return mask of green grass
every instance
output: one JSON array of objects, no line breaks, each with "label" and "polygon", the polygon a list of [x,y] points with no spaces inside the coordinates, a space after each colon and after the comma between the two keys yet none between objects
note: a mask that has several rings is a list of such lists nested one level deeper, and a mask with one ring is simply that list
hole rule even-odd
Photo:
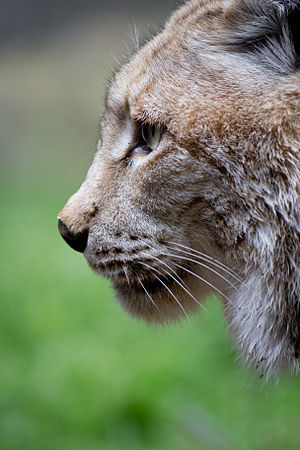
[{"label": "green grass", "polygon": [[[0,85],[5,107],[2,147],[5,151],[1,172],[0,296],[1,300],[0,331],[0,450],[194,450],[205,449],[294,450],[300,448],[300,379],[282,378],[277,386],[260,382],[241,366],[226,330],[221,309],[213,298],[208,301],[207,311],[179,324],[162,328],[150,327],[127,316],[116,303],[109,284],[91,272],[82,256],[69,249],[58,235],[56,216],[68,197],[80,184],[92,155],[97,129],[97,116],[104,90],[101,55],[95,59],[95,52],[101,38],[97,30],[94,38],[85,35],[77,52],[72,38],[65,44],[59,41],[49,49],[36,50],[23,54],[2,55],[1,61],[6,78]],[[102,32],[108,41],[107,26]]]}]

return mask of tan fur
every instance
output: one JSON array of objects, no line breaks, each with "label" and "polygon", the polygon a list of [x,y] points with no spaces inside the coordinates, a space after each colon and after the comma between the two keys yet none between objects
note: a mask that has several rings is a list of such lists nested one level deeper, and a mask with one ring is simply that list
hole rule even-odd
[{"label": "tan fur", "polygon": [[[142,48],[116,76],[109,90],[98,151],[84,183],[58,216],[74,234],[88,229],[89,237],[85,255],[91,267],[98,272],[112,279],[119,300],[129,313],[147,320],[159,322],[175,318],[195,309],[213,285],[218,294],[223,293],[223,305],[233,333],[245,359],[270,373],[288,365],[297,368],[300,344],[299,285],[299,189],[300,170],[299,147],[300,121],[299,117],[300,73],[286,66],[278,69],[278,61],[273,61],[267,46],[265,52],[259,48],[258,53],[236,50],[235,45],[241,21],[247,21],[251,14],[261,14],[266,1],[220,1],[192,0],[175,12],[163,31]],[[161,125],[164,129],[158,148],[149,154],[138,154],[126,159],[141,123]],[[208,257],[200,259],[200,253],[184,253],[188,248],[205,253]],[[284,47],[287,62],[292,58],[293,50]],[[229,267],[237,276],[229,272],[212,258]],[[280,9],[280,1],[274,5]]]}]

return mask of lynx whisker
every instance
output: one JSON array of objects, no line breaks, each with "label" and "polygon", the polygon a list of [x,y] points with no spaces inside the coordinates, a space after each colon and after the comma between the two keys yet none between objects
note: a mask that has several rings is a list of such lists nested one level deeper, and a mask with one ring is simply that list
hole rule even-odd
[{"label": "lynx whisker", "polygon": [[151,256],[151,257],[161,264],[165,266],[172,272],[176,275],[174,276],[161,266],[161,270],[162,270],[167,273],[167,275],[173,279],[192,299],[202,308],[205,310],[205,307],[192,295],[187,286],[182,279],[171,266],[167,264],[167,263],[152,255]]},{"label": "lynx whisker", "polygon": [[182,283],[181,283],[171,274],[165,269],[163,268],[160,269],[162,270],[178,284],[200,307],[201,308],[205,310],[207,309],[191,294],[191,293],[188,289],[184,287]]},{"label": "lynx whisker", "polygon": [[184,252],[182,253],[190,254],[190,256],[197,256],[188,252],[192,252],[196,254],[197,254],[199,258],[202,258],[207,262],[221,269],[225,272],[229,274],[235,279],[239,282],[243,283],[243,281],[238,274],[226,265],[215,258],[212,257],[204,253],[194,249],[185,245],[173,242],[167,242],[167,244],[170,244],[174,246],[182,248],[186,250],[182,250],[178,249],[178,250]]},{"label": "lynx whisker", "polygon": [[184,270],[197,278],[204,283],[209,286],[221,295],[233,306],[230,300],[224,293],[211,283],[200,276],[194,272],[190,270],[179,264],[173,262],[174,265],[183,270]]},{"label": "lynx whisker", "polygon": [[[185,271],[189,272],[205,283],[211,287],[219,293],[231,304],[230,299],[221,291],[215,286],[211,283],[206,280],[183,266],[177,264],[172,261],[172,265],[173,264]],[[192,260],[189,258],[179,256],[166,253],[164,253],[165,256],[169,256],[173,257],[180,258],[194,262],[210,270],[215,273],[222,278],[236,289],[237,289],[228,279],[223,276],[213,269],[203,263],[201,263],[197,261]],[[160,259],[152,255],[151,254],[151,258],[155,259],[157,261],[161,264],[165,265],[170,269],[172,268],[166,263]],[[180,281],[184,283],[183,281],[176,272],[172,269],[172,270],[180,280]],[[146,243],[147,242],[143,241],[142,242],[146,244]],[[154,249],[153,247],[150,248]]]},{"label": "lynx whisker", "polygon": [[213,269],[207,265],[202,262],[195,260],[196,259],[186,257],[181,255],[177,255],[169,253],[164,253],[165,256],[181,259],[194,263],[205,268],[218,276],[225,281],[233,288],[237,291],[237,287],[229,280],[224,276],[217,271]]},{"label": "lynx whisker", "polygon": [[149,293],[147,289],[146,289],[144,285],[137,274],[136,275],[138,280],[140,284],[145,292],[147,296],[150,300],[152,304],[156,307],[156,308],[159,312],[159,308],[155,302],[152,297]]},{"label": "lynx whisker", "polygon": [[127,281],[128,286],[130,289],[130,283],[128,274],[127,269],[125,266],[122,266],[123,271],[125,275],[125,277]]},{"label": "lynx whisker", "polygon": [[141,262],[139,262],[143,265],[147,267],[155,278],[162,284],[179,306],[182,311],[187,318],[189,317],[184,308],[177,297],[175,295],[167,285],[154,273],[152,272],[154,271],[158,273],[163,276],[164,276],[160,271],[155,268],[152,267],[145,263]]},{"label": "lynx whisker", "polygon": [[[187,286],[183,280],[178,274],[170,265],[158,258],[153,255],[151,255],[151,258],[155,260],[159,263],[167,267],[179,280],[187,289]],[[153,249],[154,251],[154,248]]]}]

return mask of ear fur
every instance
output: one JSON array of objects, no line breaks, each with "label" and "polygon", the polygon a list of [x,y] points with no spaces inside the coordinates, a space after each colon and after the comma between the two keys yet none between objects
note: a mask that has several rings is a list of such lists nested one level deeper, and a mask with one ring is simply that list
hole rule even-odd
[{"label": "ear fur", "polygon": [[258,64],[270,69],[274,72],[284,75],[292,73],[300,67],[300,0],[226,0],[224,10],[226,22],[227,33],[226,46],[237,52],[243,53]]}]

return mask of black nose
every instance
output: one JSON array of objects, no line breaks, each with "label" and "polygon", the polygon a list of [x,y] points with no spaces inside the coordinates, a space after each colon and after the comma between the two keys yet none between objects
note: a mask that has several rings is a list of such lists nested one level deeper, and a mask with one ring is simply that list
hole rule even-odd
[{"label": "black nose", "polygon": [[88,238],[88,231],[86,230],[77,234],[73,233],[59,218],[58,223],[58,228],[60,233],[62,237],[70,247],[76,251],[83,253],[86,247]]}]

